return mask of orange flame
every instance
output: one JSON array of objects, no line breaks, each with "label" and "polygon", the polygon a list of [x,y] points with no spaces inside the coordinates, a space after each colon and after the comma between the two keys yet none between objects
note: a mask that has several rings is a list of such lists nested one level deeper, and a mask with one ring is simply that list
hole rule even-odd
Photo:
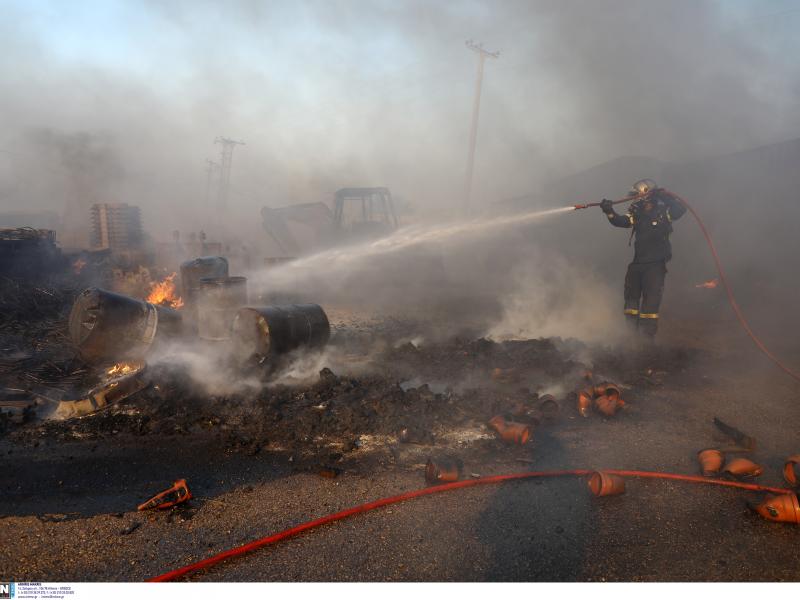
[{"label": "orange flame", "polygon": [[118,363],[114,365],[114,366],[107,370],[107,376],[120,376],[125,375],[129,373],[134,370],[133,366],[127,363]]},{"label": "orange flame", "polygon": [[174,280],[178,273],[174,272],[166,277],[160,282],[154,282],[150,283],[150,292],[146,299],[150,303],[165,306],[176,309],[182,307],[184,303],[181,297],[177,295]]},{"label": "orange flame", "polygon": [[704,282],[705,283],[695,285],[696,288],[698,288],[713,289],[717,287],[719,283],[719,279],[714,279]]}]

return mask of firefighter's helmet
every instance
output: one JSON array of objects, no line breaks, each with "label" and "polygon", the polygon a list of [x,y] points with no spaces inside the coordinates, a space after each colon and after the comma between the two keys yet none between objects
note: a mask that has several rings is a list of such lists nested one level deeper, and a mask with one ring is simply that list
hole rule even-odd
[{"label": "firefighter's helmet", "polygon": [[631,195],[645,195],[651,192],[657,188],[656,183],[651,179],[642,179],[633,184],[631,191]]}]

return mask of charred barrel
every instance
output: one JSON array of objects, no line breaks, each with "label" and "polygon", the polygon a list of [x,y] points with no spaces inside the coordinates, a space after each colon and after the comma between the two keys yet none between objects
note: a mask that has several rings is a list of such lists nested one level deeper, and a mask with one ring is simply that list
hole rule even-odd
[{"label": "charred barrel", "polygon": [[233,338],[236,342],[237,352],[241,359],[262,358],[286,353],[301,347],[314,348],[322,347],[328,342],[330,335],[330,326],[326,313],[318,304],[293,304],[288,305],[261,307],[249,307],[239,310],[234,320],[233,329]]},{"label": "charred barrel", "polygon": [[247,304],[247,278],[239,276],[200,279],[200,293],[198,301],[198,335],[203,339],[217,341],[230,339],[231,326],[238,310]]},{"label": "charred barrel", "polygon": [[147,302],[98,288],[89,288],[80,294],[73,305],[69,318],[69,331],[72,341],[78,348],[83,358],[89,362],[119,361],[125,359],[141,359],[159,339],[172,337],[182,332],[182,318],[180,313],[167,307],[157,306]]},{"label": "charred barrel", "polygon": [[206,278],[224,278],[228,277],[229,271],[228,262],[226,258],[219,256],[205,256],[186,261],[180,265],[180,269],[182,292],[182,297],[187,306],[195,306],[200,294],[201,286],[201,279]]}]

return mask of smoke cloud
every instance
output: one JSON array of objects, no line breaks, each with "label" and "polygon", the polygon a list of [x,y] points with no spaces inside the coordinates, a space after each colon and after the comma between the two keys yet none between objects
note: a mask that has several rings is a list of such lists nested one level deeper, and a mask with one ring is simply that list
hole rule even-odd
[{"label": "smoke cloud", "polygon": [[[599,2],[466,2],[453,5],[412,2],[184,3],[117,3],[81,22],[91,8],[7,2],[1,70],[7,85],[0,107],[6,117],[1,146],[29,156],[31,165],[59,170],[62,159],[24,143],[42,129],[70,139],[104,136],[105,152],[128,173],[112,190],[102,178],[97,193],[144,205],[151,225],[161,225],[163,214],[189,219],[204,199],[204,159],[219,157],[212,139],[222,134],[248,143],[235,151],[232,211],[249,217],[259,206],[327,199],[338,186],[386,184],[418,206],[447,209],[458,203],[468,134],[476,56],[462,45],[466,38],[479,39],[502,56],[486,64],[475,194],[484,201],[532,191],[546,180],[620,155],[644,155],[669,160],[727,152],[786,138],[797,132],[798,67],[782,58],[780,30],[765,40],[765,22],[754,17],[772,12],[761,2],[741,17],[722,2],[604,0]],[[24,201],[27,191],[3,199],[4,208]],[[63,196],[39,200],[65,207]]]},{"label": "smoke cloud", "polygon": [[[648,176],[696,201],[726,238],[720,249],[744,269],[788,254],[793,234],[782,230],[768,250],[758,243],[772,228],[747,202],[763,190],[794,215],[792,161],[744,162],[735,168],[708,160],[798,137],[800,81],[794,32],[800,12],[782,2],[697,2],[689,0],[503,1],[474,0],[456,3],[317,1],[287,3],[117,2],[102,6],[6,2],[1,30],[0,75],[6,84],[0,103],[5,125],[0,135],[0,213],[37,209],[60,211],[64,230],[81,230],[93,201],[122,201],[141,206],[145,227],[154,240],[169,241],[169,232],[205,229],[213,239],[246,244],[265,252],[260,207],[329,200],[339,187],[386,185],[396,194],[406,223],[452,219],[460,212],[477,58],[463,43],[471,38],[502,54],[485,64],[474,188],[474,204],[495,209],[502,198],[519,198],[503,206],[532,210],[621,195],[633,180]],[[582,214],[468,243],[416,249],[394,263],[380,259],[341,276],[336,285],[294,272],[295,293],[313,301],[335,288],[340,297],[368,299],[374,305],[420,310],[433,303],[481,317],[491,335],[607,335],[612,304],[618,304],[627,251],[621,236],[595,215]],[[234,150],[229,206],[218,212],[215,187],[206,185],[206,159],[219,160],[218,135],[246,142]],[[714,273],[699,249],[703,243],[684,221],[676,226],[676,270],[692,280]],[[582,320],[590,304],[598,307],[590,319]]]}]

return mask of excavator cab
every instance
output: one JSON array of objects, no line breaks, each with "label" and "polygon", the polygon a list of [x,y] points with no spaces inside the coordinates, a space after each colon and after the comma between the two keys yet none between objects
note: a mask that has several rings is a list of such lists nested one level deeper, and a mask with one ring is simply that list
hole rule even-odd
[{"label": "excavator cab", "polygon": [[276,208],[264,207],[261,212],[264,228],[272,242],[275,257],[296,257],[333,246],[382,237],[391,233],[399,227],[390,190],[384,187],[371,188],[342,188],[335,193],[332,212],[327,204],[320,202],[298,204]]},{"label": "excavator cab", "polygon": [[388,188],[382,187],[373,188],[344,188],[337,191],[334,200],[334,225],[339,236],[349,241],[366,238],[380,237],[388,234],[397,229],[398,223],[391,194]]}]

